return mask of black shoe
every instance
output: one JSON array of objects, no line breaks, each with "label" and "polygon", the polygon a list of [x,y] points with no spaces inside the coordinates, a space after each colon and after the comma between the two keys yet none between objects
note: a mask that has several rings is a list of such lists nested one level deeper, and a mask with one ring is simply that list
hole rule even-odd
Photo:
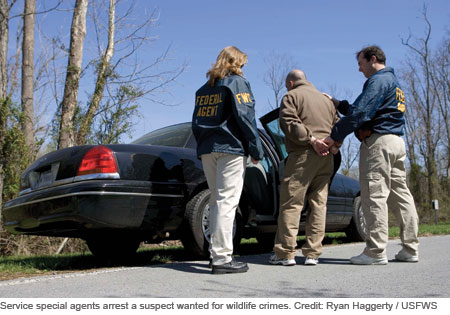
[{"label": "black shoe", "polygon": [[212,268],[212,274],[217,274],[236,273],[241,273],[246,272],[249,268],[247,264],[242,262],[238,262],[234,260],[234,258],[231,259],[233,260],[229,262],[224,264],[218,265],[213,265]]}]

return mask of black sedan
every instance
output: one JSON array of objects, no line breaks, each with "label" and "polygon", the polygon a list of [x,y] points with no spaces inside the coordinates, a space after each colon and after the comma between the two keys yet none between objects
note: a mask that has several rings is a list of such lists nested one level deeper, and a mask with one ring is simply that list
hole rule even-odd
[{"label": "black sedan", "polygon": [[[77,146],[52,152],[41,157],[26,169],[21,177],[21,189],[18,197],[6,203],[2,212],[6,231],[17,234],[84,238],[90,250],[98,257],[123,257],[134,254],[142,241],[153,242],[169,239],[181,239],[185,248],[194,255],[208,257],[209,223],[209,192],[201,162],[196,155],[196,141],[192,134],[190,123],[182,123],[157,130],[147,134],[130,144]],[[284,136],[278,125],[278,108],[260,119],[265,130],[259,130],[266,157],[257,165],[249,163],[246,172],[244,188],[234,226],[234,241],[237,246],[242,238],[256,237],[259,243],[268,248],[272,248],[278,213],[279,184],[286,154]],[[350,238],[361,241],[364,237],[365,227],[361,211],[358,182],[351,178],[335,173],[329,192],[326,231],[345,231]],[[307,205],[301,219],[300,232],[304,232],[304,223],[309,210]],[[335,170],[339,167],[340,159],[337,155]]]}]

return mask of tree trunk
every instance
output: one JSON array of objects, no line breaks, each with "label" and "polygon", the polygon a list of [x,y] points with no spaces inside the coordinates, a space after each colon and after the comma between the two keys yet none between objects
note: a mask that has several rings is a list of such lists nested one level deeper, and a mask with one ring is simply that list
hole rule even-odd
[{"label": "tree trunk", "polygon": [[98,68],[97,78],[94,93],[90,102],[87,113],[83,117],[77,137],[77,144],[82,145],[86,143],[86,138],[90,132],[93,119],[99,107],[100,102],[103,97],[103,94],[106,82],[111,73],[110,68],[110,61],[114,53],[115,16],[115,0],[110,0],[109,16],[108,39],[108,45],[104,54],[101,58],[100,64]]},{"label": "tree trunk", "polygon": [[7,89],[7,53],[9,34],[9,29],[8,25],[9,21],[9,9],[8,5],[7,0],[0,0],[0,101],[6,99]]},{"label": "tree trunk", "polygon": [[3,150],[4,138],[7,125],[6,124],[6,117],[4,117],[4,112],[3,107],[7,104],[6,100],[7,96],[7,53],[9,33],[9,12],[10,8],[8,5],[7,0],[0,0],[0,231],[2,228],[2,213],[3,201],[2,197],[3,193],[3,171],[4,157]]},{"label": "tree trunk", "polygon": [[86,15],[88,3],[88,0],[76,0],[71,29],[71,38],[68,64],[65,85],[63,101],[62,100],[61,116],[60,131],[58,145],[59,149],[73,146],[75,142],[74,129],[74,116],[77,105],[78,97],[78,92],[82,61],[84,40],[86,33]]},{"label": "tree trunk", "polygon": [[34,39],[35,17],[36,0],[25,0],[24,17],[24,26],[22,48],[22,112],[23,110],[22,127],[24,132],[26,145],[31,149],[34,144],[34,130],[33,126],[34,118],[34,104],[33,100],[34,80]]},{"label": "tree trunk", "polygon": [[0,233],[3,228],[2,214],[3,204],[3,178],[4,180],[3,171],[3,166],[5,162],[4,152],[4,142],[6,125],[5,120],[6,117],[3,116],[4,110],[3,106],[7,103],[5,99],[0,98]]}]

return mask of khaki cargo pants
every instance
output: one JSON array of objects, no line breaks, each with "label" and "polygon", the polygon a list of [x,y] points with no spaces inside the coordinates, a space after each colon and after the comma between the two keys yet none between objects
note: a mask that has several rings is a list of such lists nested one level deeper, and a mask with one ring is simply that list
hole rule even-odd
[{"label": "khaki cargo pants", "polygon": [[418,218],[413,198],[406,183],[406,172],[404,163],[406,156],[405,143],[400,136],[388,134],[384,135],[374,133],[360,144],[360,160],[359,165],[362,208],[365,218],[367,228],[366,245],[364,252],[368,257],[381,258],[386,256],[386,248],[388,240],[388,208],[393,212],[400,226],[400,236],[403,248],[412,255],[418,254]]},{"label": "khaki cargo pants", "polygon": [[289,153],[284,172],[284,176],[280,186],[280,209],[278,219],[278,225],[275,240],[274,251],[278,258],[291,259],[295,257],[300,217],[306,200],[309,202],[310,210],[306,226],[306,241],[302,248],[302,252],[305,257],[316,258],[322,253],[322,242],[325,232],[326,206],[328,194],[329,181],[333,171],[333,158],[332,154],[322,157],[318,156],[312,148],[301,152],[295,152]]}]

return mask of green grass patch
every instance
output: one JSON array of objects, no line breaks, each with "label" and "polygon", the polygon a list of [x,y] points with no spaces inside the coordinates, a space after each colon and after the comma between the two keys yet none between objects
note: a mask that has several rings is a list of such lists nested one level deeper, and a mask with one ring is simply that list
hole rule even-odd
[{"label": "green grass patch", "polygon": [[[445,235],[450,234],[450,223],[440,223],[436,225],[432,224],[420,224],[419,227],[419,236],[441,235]],[[390,227],[389,230],[389,237],[399,237],[400,231],[399,227]]]},{"label": "green grass patch", "polygon": [[0,280],[5,280],[19,277],[36,275],[66,273],[70,272],[96,270],[98,269],[125,266],[142,266],[168,263],[175,260],[189,260],[182,246],[163,246],[165,247],[140,248],[135,256],[124,262],[119,262],[104,260],[99,260],[89,253],[87,254],[70,254],[50,255],[28,256],[8,256],[0,257]]}]

